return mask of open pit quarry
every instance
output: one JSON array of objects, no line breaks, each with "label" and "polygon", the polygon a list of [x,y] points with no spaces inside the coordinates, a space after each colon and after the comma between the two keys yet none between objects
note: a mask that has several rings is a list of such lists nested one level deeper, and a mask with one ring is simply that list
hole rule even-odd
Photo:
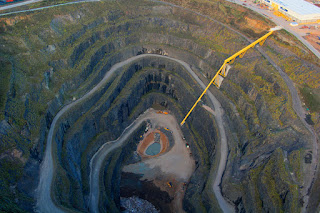
[{"label": "open pit quarry", "polygon": [[284,30],[275,32],[264,44],[248,51],[243,58],[236,59],[219,89],[214,86],[210,88],[181,127],[180,123],[226,59],[266,33],[274,24],[270,21],[238,5],[222,1],[155,1],[133,0],[86,2],[0,17],[0,62],[1,66],[0,133],[0,211],[27,212],[315,212],[319,208],[320,194],[320,182],[318,170],[318,140],[320,129],[320,61],[304,46]]}]

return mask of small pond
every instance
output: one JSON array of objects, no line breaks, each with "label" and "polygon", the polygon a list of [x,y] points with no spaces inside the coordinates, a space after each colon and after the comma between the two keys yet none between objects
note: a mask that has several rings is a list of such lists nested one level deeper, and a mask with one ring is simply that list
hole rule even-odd
[{"label": "small pond", "polygon": [[154,143],[150,145],[147,149],[145,153],[148,155],[152,155],[153,156],[159,154],[161,147],[160,143]]}]

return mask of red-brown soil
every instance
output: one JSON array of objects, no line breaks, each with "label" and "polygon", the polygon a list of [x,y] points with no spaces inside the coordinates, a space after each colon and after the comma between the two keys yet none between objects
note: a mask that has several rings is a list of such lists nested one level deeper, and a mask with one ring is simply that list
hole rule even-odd
[{"label": "red-brown soil", "polygon": [[[154,130],[154,131],[148,134],[138,145],[137,149],[137,153],[143,158],[147,158],[156,157],[166,152],[169,146],[169,142],[167,136],[159,130]],[[154,143],[154,137],[155,133],[159,133],[160,135],[160,140],[161,150],[157,155],[151,156],[145,154],[146,149],[153,143]]]}]

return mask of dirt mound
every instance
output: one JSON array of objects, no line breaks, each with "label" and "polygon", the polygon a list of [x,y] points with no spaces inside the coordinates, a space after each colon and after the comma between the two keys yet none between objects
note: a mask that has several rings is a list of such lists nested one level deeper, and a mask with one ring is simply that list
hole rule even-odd
[{"label": "dirt mound", "polygon": [[246,25],[246,26],[253,30],[256,33],[260,33],[269,29],[267,25],[261,21],[253,19],[247,16],[245,17]]}]

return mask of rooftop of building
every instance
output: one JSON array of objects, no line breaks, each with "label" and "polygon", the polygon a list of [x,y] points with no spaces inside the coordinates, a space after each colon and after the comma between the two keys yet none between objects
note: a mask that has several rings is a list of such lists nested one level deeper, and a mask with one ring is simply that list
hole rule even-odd
[{"label": "rooftop of building", "polygon": [[287,8],[285,9],[289,9],[301,15],[318,14],[320,14],[320,8],[310,3],[303,0],[271,0],[274,2],[285,7]]}]

